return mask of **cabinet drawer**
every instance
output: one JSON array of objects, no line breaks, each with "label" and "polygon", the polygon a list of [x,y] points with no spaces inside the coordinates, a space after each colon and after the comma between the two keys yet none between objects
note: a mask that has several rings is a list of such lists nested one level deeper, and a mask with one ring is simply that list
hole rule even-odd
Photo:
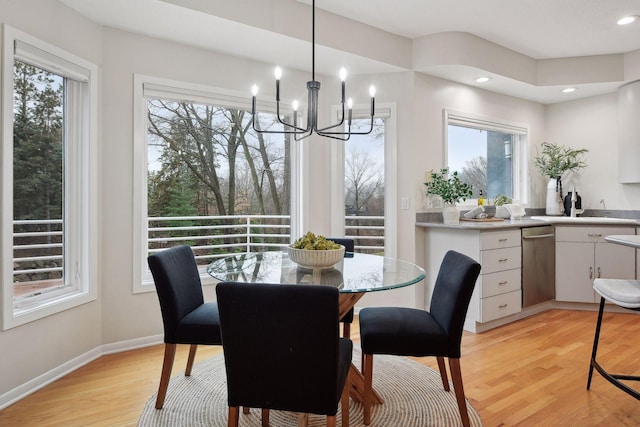
[{"label": "cabinet drawer", "polygon": [[630,235],[635,234],[635,230],[633,226],[625,227],[607,227],[599,226],[595,227],[573,226],[566,226],[562,227],[556,226],[556,241],[573,242],[605,243],[604,237],[608,235]]},{"label": "cabinet drawer", "polygon": [[493,249],[511,247],[520,247],[521,243],[521,233],[519,229],[515,230],[490,232],[481,232],[481,250]]},{"label": "cabinet drawer", "polygon": [[521,249],[519,246],[510,248],[487,250],[481,251],[481,267],[482,265],[481,273],[484,274],[493,273],[499,271],[514,269],[519,269],[521,266]]},{"label": "cabinet drawer", "polygon": [[521,290],[515,291],[487,298],[481,299],[481,317],[480,322],[482,323],[486,322],[517,313],[521,311]]},{"label": "cabinet drawer", "polygon": [[512,270],[501,271],[494,273],[486,274],[482,274],[481,279],[481,298],[485,298],[522,289],[521,288],[521,269],[510,269]]}]

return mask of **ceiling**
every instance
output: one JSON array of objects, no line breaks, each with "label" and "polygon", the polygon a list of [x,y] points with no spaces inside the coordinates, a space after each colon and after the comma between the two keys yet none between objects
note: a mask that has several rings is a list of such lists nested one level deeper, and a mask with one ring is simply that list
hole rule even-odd
[{"label": "ceiling", "polygon": [[[634,0],[317,0],[317,8],[336,16],[336,23],[353,22],[358,31],[372,26],[379,33],[393,41],[410,43],[439,33],[458,32],[468,33],[502,47],[504,51],[524,55],[532,64],[564,58],[591,56],[597,61],[598,55],[623,54],[640,50],[640,21],[623,27],[615,24],[621,16],[640,15],[640,0]],[[102,25],[227,53],[305,70],[309,69],[309,43],[306,36],[296,36],[295,27],[309,27],[309,0],[128,0],[59,0],[86,17]],[[628,80],[627,76],[587,81],[577,79],[579,90],[569,95],[560,92],[561,86],[554,84],[533,84],[493,70],[487,74],[493,78],[484,88],[489,90],[543,103],[554,103],[613,91]],[[379,73],[406,70],[407,66],[327,46],[318,46],[316,54],[319,72],[326,72],[337,63],[349,62],[350,71]],[[480,86],[471,79],[486,71],[474,64],[444,63],[419,71],[469,85]],[[279,30],[274,23],[281,16],[264,16],[264,8],[273,8],[273,15],[284,15],[293,30]],[[343,32],[342,24],[330,31]],[[563,77],[563,85],[572,83]]]}]

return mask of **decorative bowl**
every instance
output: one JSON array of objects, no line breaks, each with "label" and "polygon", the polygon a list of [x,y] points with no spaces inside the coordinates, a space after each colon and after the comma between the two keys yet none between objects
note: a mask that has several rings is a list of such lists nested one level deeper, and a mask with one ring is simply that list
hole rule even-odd
[{"label": "decorative bowl", "polygon": [[329,250],[319,250],[297,249],[290,246],[288,247],[288,251],[290,259],[301,267],[310,268],[329,268],[341,261],[344,256],[345,250],[345,246],[341,245],[339,249]]}]

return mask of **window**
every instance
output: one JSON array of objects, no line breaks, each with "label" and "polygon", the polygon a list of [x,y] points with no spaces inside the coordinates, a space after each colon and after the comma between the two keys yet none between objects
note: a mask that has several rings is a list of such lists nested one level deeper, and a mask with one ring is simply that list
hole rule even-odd
[{"label": "window", "polygon": [[[136,233],[140,240],[141,269],[134,280],[136,291],[152,290],[152,279],[145,265],[148,254],[173,246],[186,244],[192,247],[204,281],[210,281],[205,267],[216,258],[235,252],[278,250],[290,243],[291,223],[291,167],[296,151],[290,135],[256,133],[251,124],[250,97],[231,94],[223,90],[198,87],[136,75],[136,87],[140,87],[140,127],[143,147],[139,152],[144,156],[135,161],[143,166],[138,187],[146,193],[135,199],[146,201],[140,209],[140,217],[133,222],[141,223],[141,230]],[[273,131],[283,129],[267,106],[260,106],[256,128]]]},{"label": "window", "polygon": [[[340,214],[334,213],[334,230],[334,236],[342,235],[355,239],[356,251],[367,253],[384,253],[391,257],[395,255],[396,242],[388,236],[396,236],[396,199],[395,144],[395,112],[394,105],[381,105],[377,107],[374,122],[374,129],[370,135],[352,135],[348,141],[338,142],[339,146],[332,154],[344,168],[340,171],[332,172],[332,175],[345,178],[339,183],[333,183],[342,187],[334,190],[336,194],[344,195],[341,205],[345,207]],[[362,131],[369,128],[370,120],[367,109],[354,109],[354,117],[351,131]]]},{"label": "window", "polygon": [[[385,197],[384,150],[384,120],[378,117],[374,119],[374,131],[368,135],[353,135],[345,145],[345,236],[353,237],[356,241],[357,251],[367,253],[384,252],[384,201]],[[358,132],[370,127],[370,118],[358,118],[353,120],[352,130]]]},{"label": "window", "polygon": [[95,244],[90,244],[89,235],[95,231],[95,221],[91,221],[95,206],[90,199],[90,194],[95,194],[95,143],[96,139],[95,120],[96,66],[5,26],[4,30],[3,83],[3,104],[2,167],[4,171],[2,191],[2,238],[3,328],[7,329],[92,300],[96,297]]},{"label": "window", "polygon": [[481,191],[485,198],[491,199],[501,194],[524,203],[527,199],[525,182],[524,177],[526,173],[526,163],[523,158],[528,135],[528,127],[524,125],[499,121],[465,113],[445,109],[445,118],[446,130],[445,137],[446,151],[446,164],[451,172],[457,171],[463,181],[473,186],[473,198],[478,198]]}]

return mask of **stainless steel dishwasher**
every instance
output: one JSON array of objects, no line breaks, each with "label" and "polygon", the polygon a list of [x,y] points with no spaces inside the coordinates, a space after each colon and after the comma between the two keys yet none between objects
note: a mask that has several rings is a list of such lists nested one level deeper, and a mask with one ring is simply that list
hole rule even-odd
[{"label": "stainless steel dishwasher", "polygon": [[526,307],[550,300],[555,299],[555,247],[554,230],[553,226],[540,226],[534,227],[522,228],[522,306]]}]

